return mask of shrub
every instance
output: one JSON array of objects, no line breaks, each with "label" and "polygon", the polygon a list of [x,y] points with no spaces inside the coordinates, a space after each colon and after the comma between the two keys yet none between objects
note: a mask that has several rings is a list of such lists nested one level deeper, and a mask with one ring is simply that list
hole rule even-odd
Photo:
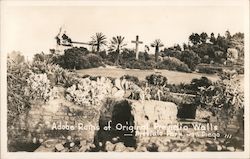
[{"label": "shrub", "polygon": [[167,56],[174,57],[178,59],[182,58],[181,57],[181,53],[182,55],[181,51],[177,50],[167,49],[164,50],[164,55]]},{"label": "shrub", "polygon": [[139,80],[138,77],[129,75],[125,75],[120,78],[121,80],[124,79],[125,79],[134,83],[138,85],[139,84]]},{"label": "shrub", "polygon": [[112,86],[113,86],[111,82],[112,81],[107,78],[103,78],[102,82],[95,81],[88,78],[77,78],[78,82],[74,84],[66,89],[66,99],[75,103],[76,104],[83,106],[94,106],[98,108],[101,104],[102,100],[104,100],[107,96],[111,95]]},{"label": "shrub", "polygon": [[115,65],[114,64],[113,62],[105,60],[104,63],[105,64],[111,66]]},{"label": "shrub", "polygon": [[98,57],[99,55],[102,59],[106,59],[107,58],[107,54],[106,51],[100,51],[99,53],[98,51]]},{"label": "shrub", "polygon": [[42,74],[46,73],[47,76],[50,81],[50,83],[52,87],[56,85],[63,85],[67,87],[70,85],[70,86],[75,82],[77,82],[73,79],[78,76],[77,75],[75,72],[71,72],[67,70],[64,69],[58,65],[52,64],[47,64],[43,62],[39,61],[34,61],[30,67],[30,69],[33,73],[38,74]]},{"label": "shrub", "polygon": [[86,49],[75,48],[71,48],[66,50],[65,49],[64,53],[63,57],[62,57],[64,61],[63,65],[60,65],[64,68],[70,69],[79,68],[83,68],[80,66],[86,62],[86,59],[84,58],[87,54],[88,53]]},{"label": "shrub", "polygon": [[17,64],[23,63],[25,61],[25,57],[20,53],[22,52],[18,52],[14,51],[10,53],[8,53],[8,57],[7,57],[9,62],[13,62]]},{"label": "shrub", "polygon": [[76,61],[76,64],[75,69],[79,70],[80,69],[92,68],[92,64],[87,57],[85,57],[81,56],[80,58],[79,56],[79,61]]},{"label": "shrub", "polygon": [[210,80],[206,77],[202,77],[199,79],[196,78],[192,79],[190,86],[189,84],[189,89],[193,90],[194,91],[199,91],[199,87],[203,87],[206,88],[210,86],[211,84],[212,86],[212,81]]},{"label": "shrub", "polygon": [[220,121],[222,126],[227,126],[228,122],[236,115],[239,120],[240,124],[240,126],[243,121],[242,116],[243,118],[244,102],[244,95],[243,91],[239,86],[239,79],[237,78],[237,74],[236,72],[228,71],[223,71],[220,75],[220,80],[214,83],[210,86],[198,92],[197,100],[199,105],[203,108],[210,111],[216,116],[218,117]]},{"label": "shrub", "polygon": [[52,63],[58,55],[52,54],[46,54],[42,52],[43,53],[38,53],[34,55],[33,60],[33,62],[38,61],[43,62],[49,64],[47,63]]},{"label": "shrub", "polygon": [[211,58],[214,58],[215,56],[214,52],[219,50],[219,48],[214,46],[213,44],[205,43],[203,44],[201,44],[197,46],[193,46],[192,49],[193,51],[199,55],[199,57],[203,58],[206,54],[207,55]]},{"label": "shrub", "polygon": [[119,59],[121,59],[121,63],[125,63],[131,60],[135,60],[136,54],[134,50],[126,49],[125,48],[121,54],[121,58]]},{"label": "shrub", "polygon": [[26,95],[24,89],[27,84],[27,83],[26,79],[29,77],[30,73],[29,69],[29,65],[25,63],[19,63],[14,62],[8,58],[7,63],[7,126],[15,125],[17,119],[18,120],[18,115],[25,113],[30,107],[30,105],[29,96]]},{"label": "shrub", "polygon": [[147,82],[152,85],[157,86],[162,86],[167,85],[167,78],[165,76],[154,74],[150,74],[152,75],[146,76],[146,78]]},{"label": "shrub", "polygon": [[148,60],[147,62],[146,60],[146,65],[148,69],[152,69],[155,68],[156,64],[155,60]]},{"label": "shrub", "polygon": [[170,92],[179,93],[183,93],[196,95],[197,93],[200,89],[200,87],[204,87],[204,89],[210,86],[211,84],[212,86],[212,81],[211,81],[206,77],[202,77],[198,79],[196,78],[192,79],[191,83],[189,84],[182,83],[178,84],[168,84],[167,87],[167,89],[168,87]]},{"label": "shrub", "polygon": [[164,69],[176,71],[177,69],[177,71],[186,72],[190,72],[190,70],[187,65],[176,58],[172,57],[164,57],[164,60],[163,61],[156,64],[156,68],[160,69]]},{"label": "shrub", "polygon": [[119,56],[118,52],[114,51],[110,52],[109,52],[106,58],[107,60],[108,61],[114,64],[117,60],[118,58],[118,54]]},{"label": "shrub", "polygon": [[240,67],[236,69],[237,73],[240,74],[244,74],[244,67]]},{"label": "shrub", "polygon": [[207,66],[199,66],[198,69],[199,74],[200,73],[213,74],[222,72],[222,68],[211,67]]},{"label": "shrub", "polygon": [[89,61],[91,69],[92,68],[102,66],[104,66],[102,62],[102,58],[99,56],[95,54],[88,54],[87,57],[88,62]]},{"label": "shrub", "polygon": [[188,65],[188,66],[193,72],[195,69],[196,65],[200,63],[201,59],[200,58],[195,52],[187,50],[183,51],[182,51],[180,60],[184,62],[184,63]]},{"label": "shrub", "polygon": [[189,94],[193,94],[197,93],[189,88],[189,84],[179,83],[181,84],[169,84],[168,83],[167,88],[169,88],[169,91],[175,93],[184,93]]},{"label": "shrub", "polygon": [[30,100],[36,100],[38,99],[43,100],[45,101],[49,99],[50,95],[50,82],[47,77],[47,74],[36,74],[32,73],[27,80],[27,86],[25,90],[26,95],[30,97]]},{"label": "shrub", "polygon": [[[53,61],[54,64],[57,64],[64,68],[69,69],[81,69],[92,68],[102,66],[104,66],[102,61],[103,61],[102,57],[98,55],[87,52],[89,51],[85,48],[77,48],[76,47],[69,49],[65,50],[65,51],[64,55],[56,56],[56,57],[54,56],[52,61]],[[101,55],[105,56],[102,54],[101,54]]]},{"label": "shrub", "polygon": [[138,60],[132,59],[134,60],[130,60],[123,64],[122,66],[124,66],[126,68],[135,69],[139,69],[143,70],[148,69],[153,69],[154,67],[154,63],[152,61],[148,62],[142,61],[143,60]]}]

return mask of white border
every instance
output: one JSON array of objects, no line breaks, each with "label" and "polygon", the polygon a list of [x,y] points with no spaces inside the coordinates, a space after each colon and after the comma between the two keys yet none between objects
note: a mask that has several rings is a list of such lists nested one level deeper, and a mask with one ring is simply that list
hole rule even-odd
[{"label": "white border", "polygon": [[[46,153],[48,152],[40,153],[17,152],[13,153],[7,152],[7,115],[6,117],[7,109],[7,98],[6,63],[6,55],[1,51],[1,119],[1,159],[25,159],[30,158],[34,159],[43,158],[66,158],[64,159],[73,158],[108,158],[106,159],[115,158],[141,158],[145,159],[154,158],[194,158],[192,159],[201,158],[231,158],[229,159],[238,158],[249,158],[249,91],[249,23],[249,0],[205,0],[201,1],[197,0],[175,0],[139,1],[101,1],[103,0],[95,1],[83,1],[75,0],[73,1],[1,1],[0,5],[1,7],[1,30],[0,35],[5,34],[5,33],[2,29],[3,22],[4,20],[2,15],[5,6],[77,6],[81,5],[88,6],[132,6],[159,6],[163,5],[174,6],[218,6],[244,6],[245,12],[245,30],[244,28],[245,36],[245,76],[244,74],[245,97],[245,151],[243,152],[165,152],[163,153],[159,152],[155,153],[149,152],[142,152],[120,153],[115,152],[95,153],[91,152],[77,153]],[[1,36],[0,46],[1,50],[4,43]]]}]

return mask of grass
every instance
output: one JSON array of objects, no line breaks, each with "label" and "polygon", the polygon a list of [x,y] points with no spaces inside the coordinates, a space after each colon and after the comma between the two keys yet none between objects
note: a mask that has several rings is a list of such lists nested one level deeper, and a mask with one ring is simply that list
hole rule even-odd
[{"label": "grass", "polygon": [[120,77],[124,75],[129,75],[138,77],[139,80],[145,80],[145,77],[154,73],[157,73],[162,75],[168,78],[168,83],[174,84],[185,83],[190,83],[193,78],[199,78],[203,76],[205,76],[209,79],[213,81],[215,81],[219,79],[217,75],[210,75],[202,73],[187,73],[175,71],[163,70],[156,70],[158,69],[152,70],[146,70],[130,69],[112,68],[108,67],[106,68],[95,68],[87,69],[77,70],[77,73],[81,75],[101,76],[107,77],[111,77],[115,78]]}]

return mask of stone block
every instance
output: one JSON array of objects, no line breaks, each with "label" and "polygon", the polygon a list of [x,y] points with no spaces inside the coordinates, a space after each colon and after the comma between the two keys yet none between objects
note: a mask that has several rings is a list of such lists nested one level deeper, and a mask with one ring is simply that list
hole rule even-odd
[{"label": "stone block", "polygon": [[115,145],[114,151],[117,152],[122,152],[126,150],[126,146],[122,143],[120,142],[116,144]]},{"label": "stone block", "polygon": [[64,151],[64,146],[61,144],[56,144],[55,147],[56,151],[61,152],[63,149]]},{"label": "stone block", "polygon": [[114,149],[116,145],[111,143],[110,141],[107,141],[105,146],[107,151],[110,152],[114,151]]},{"label": "stone block", "polygon": [[54,152],[55,148],[53,147],[46,147],[43,145],[41,145],[41,146],[37,148],[34,152]]}]

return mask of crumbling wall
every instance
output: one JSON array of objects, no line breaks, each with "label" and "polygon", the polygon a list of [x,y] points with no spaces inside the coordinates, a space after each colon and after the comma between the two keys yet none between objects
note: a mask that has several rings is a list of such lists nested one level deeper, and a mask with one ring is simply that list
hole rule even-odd
[{"label": "crumbling wall", "polygon": [[[26,132],[22,133],[23,143],[38,144],[42,144],[49,140],[54,140],[53,145],[55,146],[56,143],[59,143],[64,140],[68,137],[81,141],[86,141],[86,143],[93,143],[94,139],[94,134],[99,128],[98,122],[99,120],[99,110],[95,107],[87,107],[79,105],[75,105],[74,103],[67,101],[64,97],[64,92],[62,88],[57,99],[50,100],[46,103],[37,101],[34,101],[31,105],[31,109],[25,114],[20,117],[19,123],[19,127],[14,128],[16,132]],[[39,150],[43,151],[53,151],[45,148]]]}]

